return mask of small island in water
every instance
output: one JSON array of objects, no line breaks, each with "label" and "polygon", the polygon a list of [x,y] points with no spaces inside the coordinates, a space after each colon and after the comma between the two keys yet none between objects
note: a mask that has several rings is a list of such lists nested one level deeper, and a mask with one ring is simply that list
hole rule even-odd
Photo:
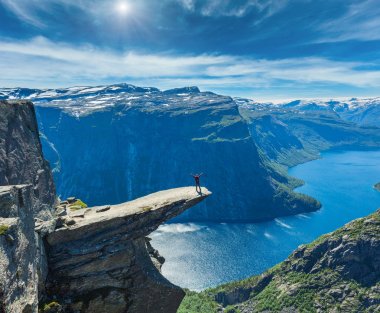
[{"label": "small island in water", "polygon": [[380,182],[376,184],[375,183],[374,188],[380,192]]}]

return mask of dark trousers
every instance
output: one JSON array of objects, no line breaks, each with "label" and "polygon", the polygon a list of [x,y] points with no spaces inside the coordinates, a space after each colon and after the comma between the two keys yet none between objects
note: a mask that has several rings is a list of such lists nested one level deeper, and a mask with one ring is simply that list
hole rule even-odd
[{"label": "dark trousers", "polygon": [[196,183],[196,190],[198,193],[202,193],[200,183]]}]

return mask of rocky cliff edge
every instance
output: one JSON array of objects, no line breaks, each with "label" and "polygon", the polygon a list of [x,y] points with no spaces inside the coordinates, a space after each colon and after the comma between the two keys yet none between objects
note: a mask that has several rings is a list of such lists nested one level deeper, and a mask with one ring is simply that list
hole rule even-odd
[{"label": "rocky cliff edge", "polygon": [[48,294],[64,305],[66,309],[81,312],[110,312],[114,313],[123,312],[175,312],[184,296],[182,289],[172,284],[163,277],[157,268],[157,255],[152,254],[152,249],[146,236],[157,229],[159,225],[172,218],[200,202],[211,194],[207,189],[203,188],[202,194],[197,193],[194,187],[185,187],[158,192],[136,200],[117,205],[96,207],[73,211],[68,210],[58,221],[58,228],[47,236],[47,245],[49,266],[50,272],[47,285]]},{"label": "rocky cliff edge", "polygon": [[10,102],[0,101],[0,313],[68,312],[73,313],[120,312],[176,312],[184,294],[183,290],[168,281],[160,274],[159,270],[164,260],[150,244],[146,236],[167,220],[178,215],[207,197],[211,194],[205,187],[202,194],[196,193],[194,187],[179,188],[160,192],[123,204],[80,209],[71,206],[54,208],[57,204],[54,185],[49,165],[43,157],[33,104],[25,101]]}]

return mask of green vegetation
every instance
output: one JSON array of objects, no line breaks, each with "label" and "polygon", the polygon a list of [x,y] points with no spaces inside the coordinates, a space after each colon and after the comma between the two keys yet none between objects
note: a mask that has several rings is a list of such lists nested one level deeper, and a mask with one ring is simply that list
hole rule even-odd
[{"label": "green vegetation", "polygon": [[215,301],[205,293],[198,293],[186,290],[186,296],[182,302],[177,312],[178,313],[212,313],[216,312],[219,306]]},{"label": "green vegetation", "polygon": [[71,211],[76,211],[81,209],[89,207],[87,205],[87,204],[82,201],[83,200],[77,199],[74,203],[70,204],[69,207]]},{"label": "green vegetation", "polygon": [[226,313],[240,313],[241,311],[240,309],[236,308],[233,306],[227,306],[224,311]]},{"label": "green vegetation", "polygon": [[41,313],[56,313],[61,311],[61,306],[58,302],[54,301],[52,301],[52,302],[44,304],[40,310],[38,311]]},{"label": "green vegetation", "polygon": [[240,123],[242,122],[242,118],[238,115],[222,115],[222,116],[220,120],[216,120],[210,121],[202,126],[202,128],[210,128],[227,127],[235,124],[236,123]]},{"label": "green vegetation", "polygon": [[143,212],[148,212],[152,210],[154,208],[151,206],[143,206],[145,207],[140,207],[140,210]]},{"label": "green vegetation", "polygon": [[0,236],[2,236],[6,234],[9,229],[9,226],[5,225],[0,225]]},{"label": "green vegetation", "polygon": [[[244,280],[230,283],[198,293],[188,292],[178,312],[183,313],[201,312],[206,313],[219,313],[224,304],[224,312],[238,313],[246,311],[253,312],[280,312],[284,310],[288,312],[296,311],[301,313],[324,312],[375,312],[380,299],[377,289],[380,285],[380,281],[378,279],[368,285],[364,284],[345,273],[340,272],[338,267],[324,265],[321,259],[330,249],[334,249],[344,241],[349,248],[352,242],[360,241],[362,246],[366,241],[370,247],[372,242],[380,240],[380,210],[367,217],[356,220],[333,232],[322,236],[310,244],[302,246],[285,261],[277,265],[260,276],[254,276]],[[369,252],[369,263],[374,262],[373,257]],[[346,260],[348,268],[350,268],[350,259]],[[314,270],[310,270],[312,265]]]},{"label": "green vegetation", "polygon": [[380,212],[376,212],[364,218],[357,219],[353,221],[339,229],[331,233],[323,235],[315,240],[315,241],[305,246],[309,249],[311,249],[319,245],[328,240],[337,239],[347,235],[347,239],[354,241],[355,240],[362,236],[370,236],[374,238],[380,238],[379,226],[380,226]]}]

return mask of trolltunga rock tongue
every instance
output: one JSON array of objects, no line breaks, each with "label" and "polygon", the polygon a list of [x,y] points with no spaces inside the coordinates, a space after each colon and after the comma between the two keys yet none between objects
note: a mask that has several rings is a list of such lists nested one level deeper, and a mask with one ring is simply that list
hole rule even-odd
[{"label": "trolltunga rock tongue", "polygon": [[70,309],[85,312],[176,312],[184,294],[183,290],[172,284],[161,275],[153,263],[146,247],[146,236],[158,228],[158,226],[200,202],[211,194],[207,189],[203,188],[203,194],[198,194],[193,187],[185,187],[158,192],[123,204],[91,208],[70,212],[63,219],[62,227],[47,236],[49,255],[49,266],[51,275],[48,280],[48,289],[51,294],[57,297],[64,303],[69,303]]}]

